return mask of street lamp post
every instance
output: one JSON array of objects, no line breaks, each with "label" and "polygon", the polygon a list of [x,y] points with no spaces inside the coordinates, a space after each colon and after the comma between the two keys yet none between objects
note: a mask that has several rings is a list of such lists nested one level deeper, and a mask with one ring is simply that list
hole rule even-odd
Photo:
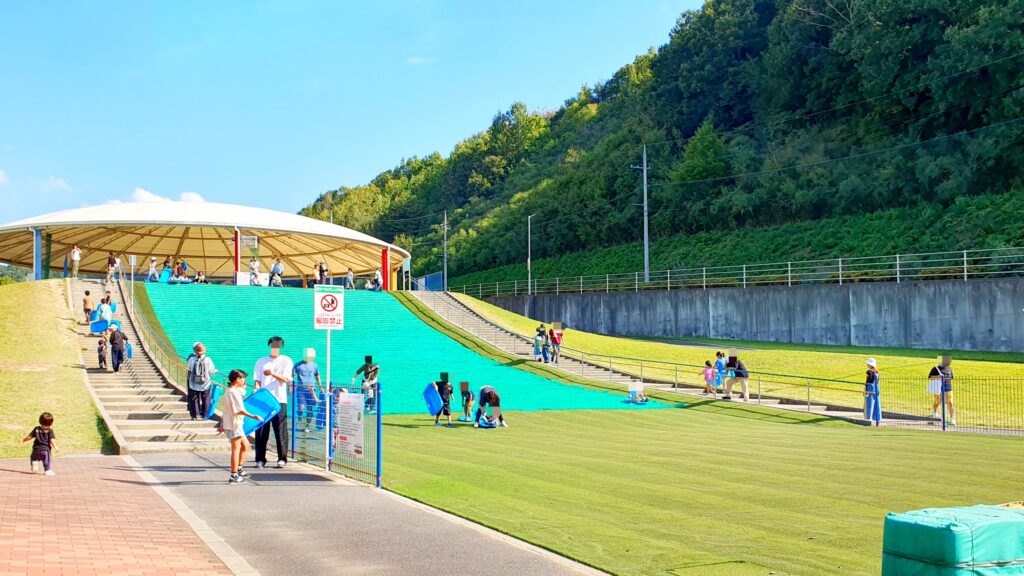
[{"label": "street lamp post", "polygon": [[527,296],[532,295],[532,218],[537,214],[530,214],[528,217],[528,256],[527,260],[528,276],[528,285]]}]

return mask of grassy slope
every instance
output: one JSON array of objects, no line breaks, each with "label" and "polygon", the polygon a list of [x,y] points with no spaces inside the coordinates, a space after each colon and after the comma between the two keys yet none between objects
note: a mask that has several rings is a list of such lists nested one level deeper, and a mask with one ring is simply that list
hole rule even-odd
[{"label": "grassy slope", "polygon": [[29,456],[30,444],[17,444],[37,423],[39,414],[45,411],[53,412],[55,419],[54,428],[61,454],[108,452],[113,450],[112,440],[95,407],[83,381],[73,324],[67,309],[63,280],[46,281],[0,286],[0,339],[5,343],[0,354],[0,458]]},{"label": "grassy slope", "polygon": [[509,412],[511,428],[492,431],[435,429],[425,416],[390,417],[385,422],[388,447],[385,474],[387,488],[618,574],[660,574],[689,565],[693,569],[680,574],[746,574],[754,563],[784,574],[879,574],[884,513],[926,507],[1019,500],[1024,468],[1008,466],[1021,451],[1021,439],[878,429],[832,423],[829,427],[800,422],[801,414],[779,415],[777,420],[743,406],[710,403],[693,408],[632,413],[618,411]]},{"label": "grassy slope", "polygon": [[[866,357],[873,356],[878,360],[883,378],[883,392],[886,396],[885,410],[918,414],[928,400],[922,393],[927,372],[935,361],[931,354],[924,356],[920,350],[910,354],[903,350],[874,348],[865,350],[842,348],[764,345],[760,343],[732,342],[734,346],[754,348],[740,352],[746,365],[756,376],[760,371],[763,394],[803,400],[806,396],[805,379],[774,376],[778,374],[861,382]],[[564,345],[591,354],[599,354],[692,365],[693,369],[680,368],[679,382],[695,384],[701,381],[698,366],[714,358],[714,349],[700,346],[689,346],[602,335],[568,329]],[[1008,421],[1022,408],[1011,402],[991,402],[992,394],[999,396],[999,387],[1013,385],[1006,377],[1024,377],[1024,364],[1011,362],[1019,355],[991,355],[1001,361],[965,360],[958,353],[955,365],[958,375],[992,379],[988,385],[991,394],[962,394],[958,401],[962,416],[960,424],[978,424],[974,416],[986,412],[993,414],[996,421]],[[491,321],[522,333],[532,333],[538,322],[462,294],[454,295]],[[863,403],[860,383],[812,382],[812,400],[859,407]],[[646,377],[672,381],[676,377],[674,369],[646,366],[644,372]],[[614,368],[639,374],[639,365],[615,360]],[[1019,393],[1008,394],[1006,398],[1020,398]],[[885,384],[886,378],[906,378],[899,382],[891,379]],[[716,340],[726,348],[730,343]]]}]

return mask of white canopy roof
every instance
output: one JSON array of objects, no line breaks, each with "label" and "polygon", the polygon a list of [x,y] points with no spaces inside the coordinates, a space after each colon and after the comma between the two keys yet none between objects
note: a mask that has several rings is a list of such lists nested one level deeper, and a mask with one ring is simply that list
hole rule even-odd
[{"label": "white canopy roof", "polygon": [[[74,244],[83,251],[80,272],[105,273],[107,252],[114,252],[127,265],[127,254],[139,254],[139,268],[148,269],[148,256],[154,256],[160,264],[167,255],[185,260],[191,269],[202,270],[212,276],[231,276],[234,255],[233,236],[236,227],[242,236],[258,236],[261,271],[268,272],[274,258],[280,257],[290,278],[312,273],[315,265],[324,260],[334,275],[344,274],[351,267],[356,274],[369,274],[382,265],[382,248],[391,247],[390,268],[395,270],[409,254],[404,250],[361,232],[295,214],[254,207],[208,202],[163,201],[108,204],[61,211],[0,225],[0,262],[29,267],[33,264],[33,229],[40,229],[50,242],[50,268],[61,269]],[[251,255],[247,249],[241,253],[243,271]]]}]

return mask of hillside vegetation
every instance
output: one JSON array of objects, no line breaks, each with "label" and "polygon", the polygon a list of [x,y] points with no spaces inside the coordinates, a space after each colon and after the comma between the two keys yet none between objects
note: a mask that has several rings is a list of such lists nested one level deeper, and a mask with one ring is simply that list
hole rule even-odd
[{"label": "hillside vegetation", "polygon": [[[1024,0],[935,2],[921,0],[710,0],[699,10],[682,14],[665,45],[640,56],[595,86],[585,86],[557,110],[534,112],[521,102],[496,115],[490,126],[456,145],[452,153],[406,159],[365,185],[326,192],[301,212],[375,234],[413,251],[416,274],[440,269],[441,209],[449,210],[449,268],[452,278],[524,261],[526,250],[526,220],[533,213],[533,258],[538,259],[638,242],[642,234],[641,177],[636,169],[645,143],[650,167],[650,224],[657,267],[673,267],[743,254],[744,259],[773,260],[839,254],[966,248],[1020,241],[1020,224],[999,216],[1000,196],[1024,191],[1024,93],[1020,73],[1024,59]],[[635,269],[637,264],[595,256],[584,270]],[[978,230],[940,216],[948,208],[985,228]],[[782,226],[823,220],[820,226]],[[989,219],[975,217],[975,209],[988,213]],[[873,220],[856,217],[881,212]]]}]

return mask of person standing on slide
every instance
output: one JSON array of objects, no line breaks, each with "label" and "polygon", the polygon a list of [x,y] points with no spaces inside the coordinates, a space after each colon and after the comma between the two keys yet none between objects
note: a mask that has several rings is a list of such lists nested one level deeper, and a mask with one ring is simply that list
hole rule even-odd
[{"label": "person standing on slide", "polygon": [[256,362],[254,373],[255,389],[266,388],[281,405],[281,410],[268,423],[257,430],[255,436],[256,445],[255,454],[256,466],[263,469],[267,463],[266,455],[269,438],[273,428],[278,458],[277,467],[282,469],[287,465],[288,435],[287,411],[288,393],[288,386],[291,382],[294,369],[293,361],[287,356],[282,354],[281,350],[284,346],[284,340],[275,335],[268,340],[270,353]]}]

